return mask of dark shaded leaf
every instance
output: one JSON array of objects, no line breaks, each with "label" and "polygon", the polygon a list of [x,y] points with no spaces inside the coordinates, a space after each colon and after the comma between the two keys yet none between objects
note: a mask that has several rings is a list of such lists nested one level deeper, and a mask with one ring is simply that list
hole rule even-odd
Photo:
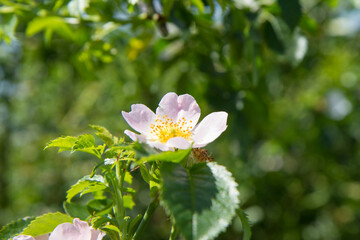
[{"label": "dark shaded leaf", "polygon": [[277,52],[282,54],[285,52],[285,48],[283,43],[278,36],[274,29],[272,25],[269,21],[266,21],[264,25],[264,36],[266,44],[273,50]]},{"label": "dark shaded leaf", "polygon": [[279,0],[277,1],[281,8],[281,16],[282,18],[292,31],[297,26],[300,20],[302,13],[301,6],[299,0]]},{"label": "dark shaded leaf", "polygon": [[235,210],[238,205],[238,192],[236,188],[237,185],[229,173],[225,168],[214,163],[204,163],[195,165],[190,169],[184,169],[180,164],[166,163],[164,162],[161,167],[162,187],[162,203],[166,210],[173,218],[174,222],[186,239],[211,239],[215,237],[226,228],[235,214]]}]

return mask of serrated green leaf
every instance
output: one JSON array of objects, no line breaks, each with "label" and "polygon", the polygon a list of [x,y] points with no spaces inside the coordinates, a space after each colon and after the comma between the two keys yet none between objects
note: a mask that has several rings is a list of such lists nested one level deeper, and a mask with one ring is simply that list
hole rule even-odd
[{"label": "serrated green leaf", "polygon": [[239,208],[236,212],[238,216],[240,219],[242,225],[243,231],[243,240],[250,240],[251,238],[251,231],[250,222],[246,214],[247,213],[244,213],[242,209]]},{"label": "serrated green leaf", "polygon": [[31,222],[31,221],[35,219],[35,217],[28,217],[20,219],[19,219],[8,224],[4,226],[0,229],[0,239],[8,239],[13,237],[18,234],[22,232],[24,228],[26,228]]},{"label": "serrated green leaf", "polygon": [[59,152],[66,151],[71,151],[72,147],[74,146],[76,141],[77,141],[77,138],[72,136],[68,136],[66,137],[60,137],[50,141],[45,147],[44,150],[51,147],[57,147],[59,148]]},{"label": "serrated green leaf", "polygon": [[70,202],[72,198],[78,194],[82,195],[88,193],[107,190],[108,188],[103,177],[100,175],[94,175],[91,179],[89,176],[85,176],[85,177],[81,179],[75,184],[67,191],[67,195],[66,197],[68,202]]},{"label": "serrated green leaf", "polygon": [[190,153],[192,149],[193,148],[189,148],[189,149],[173,151],[168,151],[157,154],[144,157],[140,158],[141,159],[137,162],[140,164],[140,163],[156,161],[164,162],[168,162],[179,163],[187,157]]},{"label": "serrated green leaf", "polygon": [[123,198],[123,204],[125,208],[127,208],[132,209],[135,205],[135,203],[134,203],[132,195],[124,195]]},{"label": "serrated green leaf", "polygon": [[222,166],[212,163],[195,164],[191,169],[184,169],[180,164],[167,163],[163,163],[160,170],[162,179],[162,204],[170,215],[178,228],[185,238],[189,240],[196,239],[213,239],[228,226],[234,216],[239,203],[238,198],[239,193],[236,188],[237,185],[229,172]]},{"label": "serrated green leaf", "polygon": [[114,142],[114,140],[112,134],[105,128],[101,126],[95,125],[90,125],[90,127],[94,129],[96,132],[95,134],[102,140],[103,140],[106,145],[110,147],[113,146]]},{"label": "serrated green leaf", "polygon": [[63,223],[68,222],[72,223],[73,219],[67,215],[59,212],[55,212],[57,213],[48,213],[38,217],[29,224],[24,230],[24,231],[20,234],[25,235],[37,236],[50,233],[54,230],[56,226]]},{"label": "serrated green leaf", "polygon": [[91,134],[86,134],[78,136],[74,146],[73,145],[73,150],[82,149],[87,148],[96,147],[95,143],[95,139],[93,135]]},{"label": "serrated green leaf", "polygon": [[96,157],[101,158],[101,155],[105,147],[106,146],[96,146],[94,136],[90,134],[86,134],[78,136],[72,149],[72,152],[79,151],[89,153],[96,156]]}]

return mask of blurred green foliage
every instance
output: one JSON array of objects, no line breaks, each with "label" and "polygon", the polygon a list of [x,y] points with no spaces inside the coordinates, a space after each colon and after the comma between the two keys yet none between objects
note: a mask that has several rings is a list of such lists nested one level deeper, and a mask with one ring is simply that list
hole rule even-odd
[{"label": "blurred green foliage", "polygon": [[[42,151],[47,141],[62,135],[79,135],[90,131],[89,124],[103,125],[120,137],[127,126],[121,115],[121,110],[128,111],[132,103],[144,103],[153,109],[164,94],[170,91],[192,94],[197,100],[204,115],[211,112],[223,110],[229,113],[228,130],[214,143],[208,146],[216,161],[226,166],[235,176],[239,185],[242,207],[253,222],[253,239],[315,240],[320,239],[357,239],[360,235],[360,187],[359,170],[360,110],[359,22],[360,3],[356,0],[247,0],[183,0],[106,1],[94,0],[0,0],[0,130],[0,225],[24,216],[33,216],[50,211],[61,210],[66,190],[80,177],[90,172],[95,161],[80,153],[69,156],[49,150]],[[158,210],[151,222],[151,234],[146,239],[165,239],[169,232],[169,220]],[[240,239],[241,226],[238,219],[219,239]],[[147,193],[142,182],[133,182],[139,194],[138,213],[144,210]]]}]

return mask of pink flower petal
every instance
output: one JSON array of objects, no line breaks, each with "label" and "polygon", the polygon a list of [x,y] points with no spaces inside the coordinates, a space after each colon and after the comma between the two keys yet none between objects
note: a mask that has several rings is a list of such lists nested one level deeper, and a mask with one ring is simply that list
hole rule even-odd
[{"label": "pink flower petal", "polygon": [[73,221],[73,225],[84,239],[90,239],[91,237],[91,230],[87,222],[81,221],[80,219],[76,218]]},{"label": "pink flower petal", "polygon": [[146,106],[142,104],[133,104],[131,107],[131,112],[128,113],[123,111],[122,112],[123,117],[132,128],[140,133],[146,134],[150,132],[151,131],[150,124],[151,124],[155,121],[156,117],[153,111],[152,111]]},{"label": "pink flower petal", "polygon": [[[138,141],[139,138],[144,138],[143,136],[136,134],[133,132],[129,130],[125,130],[124,133],[128,136],[134,141]],[[145,141],[140,141],[139,139],[139,142],[143,142]]]},{"label": "pink flower petal", "polygon": [[91,240],[91,230],[87,222],[81,221],[77,218],[73,219],[73,224],[69,223],[64,223],[57,226],[51,234],[49,240],[61,240],[65,239],[70,240]]},{"label": "pink flower petal", "polygon": [[64,223],[59,225],[54,229],[49,238],[49,240],[61,240],[65,239],[70,240],[79,240],[81,236],[80,234],[74,226],[70,223]]},{"label": "pink flower petal", "polygon": [[221,135],[221,133],[225,131],[227,127],[227,120],[228,114],[225,112],[215,112],[206,116],[196,127],[193,132],[193,139],[194,143],[193,147],[196,148],[202,147],[213,141]]},{"label": "pink flower petal", "polygon": [[166,142],[166,146],[175,148],[180,149],[188,149],[191,145],[191,143],[189,141],[182,137],[175,137],[170,139]]},{"label": "pink flower petal", "polygon": [[45,235],[40,235],[35,237],[35,240],[48,240],[49,238],[49,234],[43,234]]},{"label": "pink flower petal", "polygon": [[91,229],[91,239],[89,240],[102,240],[102,239],[105,235],[106,234],[98,230],[96,230],[92,228]]},{"label": "pink flower petal", "polygon": [[146,136],[137,134],[129,130],[125,130],[124,133],[130,137],[133,141],[138,141],[141,143],[145,143],[149,145],[154,148],[156,148],[162,151],[167,151],[172,150],[172,148],[167,146],[164,144],[160,142],[156,141],[152,141],[147,139]]},{"label": "pink flower petal", "polygon": [[24,235],[21,235],[14,237],[13,240],[35,240],[32,236]]},{"label": "pink flower petal", "polygon": [[[200,115],[200,109],[196,101],[192,96],[188,94],[184,94],[179,96],[175,93],[172,92],[165,95],[160,101],[159,106],[156,110],[156,114],[162,116],[166,115],[175,122],[180,119],[184,117],[188,124],[192,128],[195,126],[199,119]],[[192,121],[190,124],[190,120]]]}]

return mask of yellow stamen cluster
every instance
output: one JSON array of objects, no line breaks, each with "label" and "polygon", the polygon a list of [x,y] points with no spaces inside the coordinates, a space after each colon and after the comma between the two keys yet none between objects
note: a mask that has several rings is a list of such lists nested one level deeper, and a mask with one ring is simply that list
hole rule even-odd
[{"label": "yellow stamen cluster", "polygon": [[158,114],[157,117],[155,121],[155,124],[150,124],[151,130],[151,134],[155,135],[160,142],[165,143],[171,138],[176,137],[182,137],[188,140],[190,140],[191,134],[191,128],[190,124],[192,123],[191,119],[188,123],[184,117],[180,119],[179,119],[174,123],[173,119],[168,118],[167,114],[162,117],[161,118]]}]

